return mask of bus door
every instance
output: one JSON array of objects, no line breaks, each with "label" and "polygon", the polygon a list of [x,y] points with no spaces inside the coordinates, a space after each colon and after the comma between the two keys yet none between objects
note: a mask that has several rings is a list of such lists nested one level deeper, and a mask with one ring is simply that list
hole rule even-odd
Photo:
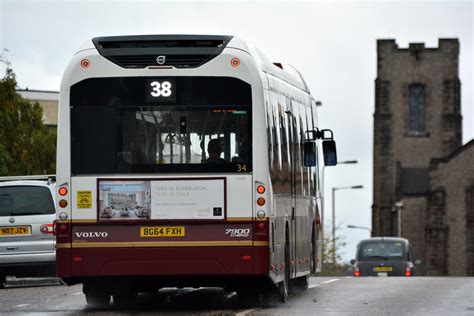
[{"label": "bus door", "polygon": [[294,147],[295,143],[295,139],[296,123],[290,98],[287,98],[287,122],[288,134],[289,138],[288,140],[290,161],[289,162],[290,173],[291,183],[291,198],[290,221],[290,259],[293,264],[291,264],[291,274],[295,276],[296,270],[295,261],[297,257],[297,235],[296,212],[296,172],[295,155],[297,153]]}]

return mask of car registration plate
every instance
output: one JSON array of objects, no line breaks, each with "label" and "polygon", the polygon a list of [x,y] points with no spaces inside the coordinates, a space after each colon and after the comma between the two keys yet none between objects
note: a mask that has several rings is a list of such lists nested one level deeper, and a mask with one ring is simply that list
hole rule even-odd
[{"label": "car registration plate", "polygon": [[143,237],[181,237],[185,236],[185,227],[183,226],[151,226],[149,227],[141,227],[140,230],[140,236]]},{"label": "car registration plate", "polygon": [[374,272],[392,272],[393,268],[390,266],[386,266],[382,267],[374,267]]},{"label": "car registration plate", "polygon": [[17,236],[26,235],[30,235],[31,233],[31,226],[14,226],[12,227],[0,227],[0,237],[9,236],[13,236],[13,235]]}]

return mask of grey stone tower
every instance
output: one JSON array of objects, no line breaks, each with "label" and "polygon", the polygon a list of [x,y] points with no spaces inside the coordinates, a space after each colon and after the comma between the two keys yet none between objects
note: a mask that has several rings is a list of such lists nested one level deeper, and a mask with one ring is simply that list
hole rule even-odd
[{"label": "grey stone tower", "polygon": [[[400,49],[394,40],[377,40],[377,78],[375,82],[374,143],[374,176],[372,216],[373,236],[398,236],[398,218],[395,203],[402,202],[401,236],[411,241],[416,258],[425,259],[430,243],[444,239],[449,232],[439,218],[443,214],[431,214],[428,207],[430,162],[432,158],[447,156],[462,146],[462,118],[460,112],[460,82],[458,77],[459,43],[457,39],[439,39],[439,48],[427,48],[421,43],[410,43],[408,48]],[[441,248],[435,251],[446,251]]]}]

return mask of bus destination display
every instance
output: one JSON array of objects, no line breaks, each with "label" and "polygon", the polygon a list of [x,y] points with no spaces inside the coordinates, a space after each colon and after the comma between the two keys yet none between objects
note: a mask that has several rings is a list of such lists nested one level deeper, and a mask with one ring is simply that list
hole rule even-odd
[{"label": "bus destination display", "polygon": [[153,78],[145,80],[145,99],[147,103],[167,103],[167,104],[176,102],[176,83],[175,79],[169,78]]}]

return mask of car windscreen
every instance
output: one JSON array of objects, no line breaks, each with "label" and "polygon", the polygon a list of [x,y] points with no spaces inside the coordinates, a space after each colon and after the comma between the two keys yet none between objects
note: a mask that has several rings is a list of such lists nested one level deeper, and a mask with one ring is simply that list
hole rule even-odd
[{"label": "car windscreen", "polygon": [[0,216],[24,216],[33,215],[54,214],[55,210],[54,203],[49,188],[38,186],[5,186],[0,188]]},{"label": "car windscreen", "polygon": [[392,260],[399,261],[406,260],[406,250],[402,242],[381,241],[379,242],[370,242],[361,244],[359,248],[358,259],[360,261],[383,260]]},{"label": "car windscreen", "polygon": [[[198,172],[202,173],[225,172],[252,172],[251,124],[252,120],[251,95],[250,85],[238,79],[222,77],[186,77],[166,78],[132,78],[95,78],[85,80],[71,87],[71,158],[73,174],[148,173],[181,173]],[[165,95],[168,99],[156,99]]]}]

